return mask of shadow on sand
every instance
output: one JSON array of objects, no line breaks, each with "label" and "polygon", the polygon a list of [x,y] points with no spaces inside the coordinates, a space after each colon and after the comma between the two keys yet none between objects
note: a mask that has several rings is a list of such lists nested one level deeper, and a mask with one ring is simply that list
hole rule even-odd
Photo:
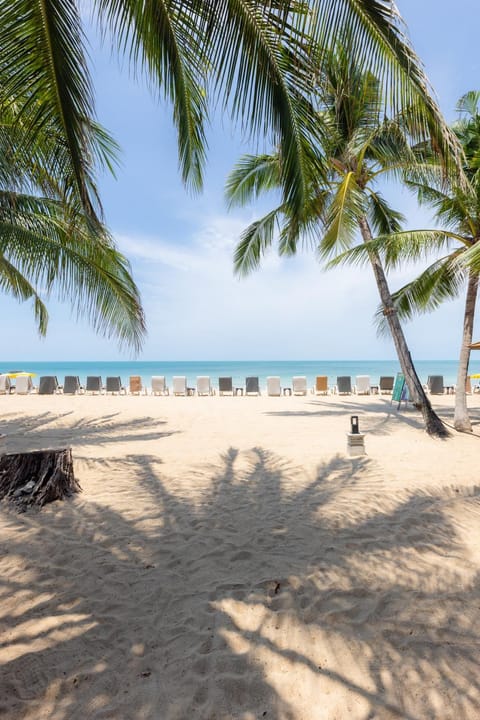
[{"label": "shadow on sand", "polygon": [[[480,718],[479,578],[467,561],[455,517],[460,502],[478,516],[479,490],[386,494],[377,468],[368,460],[353,461],[338,457],[319,466],[315,478],[297,483],[302,470],[258,447],[245,454],[229,447],[214,466],[197,468],[191,479],[201,489],[194,498],[172,490],[176,480],[164,475],[160,457],[131,455],[117,460],[118,468],[137,487],[133,494],[141,509],[120,512],[82,496],[41,513],[18,516],[2,508],[0,522],[9,528],[10,542],[0,544],[5,568],[0,577],[1,680],[0,713],[6,720],[39,717],[40,707],[52,720],[80,720],[102,718],[156,720],[228,720],[320,718],[440,720]],[[4,601],[14,594],[19,599],[14,611],[6,614]],[[97,442],[96,433],[81,428],[90,443]]]}]

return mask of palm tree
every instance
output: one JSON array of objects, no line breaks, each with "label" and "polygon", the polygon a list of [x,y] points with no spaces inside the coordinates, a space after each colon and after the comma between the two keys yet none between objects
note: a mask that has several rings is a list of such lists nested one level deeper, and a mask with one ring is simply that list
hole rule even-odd
[{"label": "palm tree", "polygon": [[444,255],[435,259],[416,279],[403,287],[394,294],[393,299],[400,318],[410,319],[415,313],[430,311],[436,308],[445,300],[457,297],[466,284],[466,292],[462,339],[459,360],[455,403],[454,426],[458,431],[471,432],[472,428],[467,408],[466,393],[466,384],[472,339],[480,272],[480,92],[471,91],[463,96],[456,105],[461,117],[452,127],[462,145],[465,161],[463,172],[467,182],[453,182],[446,186],[445,177],[426,147],[420,148],[428,164],[417,172],[415,177],[410,177],[408,184],[416,191],[420,202],[433,208],[441,229],[409,231],[395,234],[381,241],[386,262],[390,267],[406,259],[420,260],[432,250],[437,252],[446,251]]},{"label": "palm tree", "polygon": [[[283,201],[263,219],[252,224],[244,232],[235,254],[235,268],[238,273],[246,273],[258,266],[261,256],[272,243],[276,224],[280,224],[279,249],[281,254],[292,254],[296,251],[299,239],[306,234],[313,237],[323,258],[351,247],[359,230],[374,274],[383,309],[412,400],[422,412],[429,434],[444,437],[449,433],[433,410],[416,373],[390,291],[379,254],[372,246],[373,233],[385,235],[399,230],[402,216],[390,207],[379,191],[376,182],[381,176],[398,174],[400,169],[416,161],[405,131],[407,125],[413,133],[416,127],[409,114],[390,120],[385,118],[382,93],[378,79],[358,65],[351,55],[350,38],[344,38],[331,53],[324,57],[322,75],[319,81],[317,94],[318,122],[324,130],[320,155],[313,147],[308,148],[310,170],[308,200],[299,215],[291,204]],[[277,187],[281,180],[282,156],[279,152],[272,156],[246,156],[234,169],[227,182],[227,197],[231,204],[245,202],[263,191]]]},{"label": "palm tree", "polygon": [[[108,337],[116,337],[122,345],[129,345],[135,350],[139,350],[145,330],[145,324],[139,294],[131,275],[128,261],[118,252],[109,233],[100,222],[89,217],[78,198],[71,191],[69,157],[55,133],[55,128],[47,126],[36,134],[35,143],[30,142],[27,149],[23,143],[25,115],[22,122],[15,116],[14,107],[10,106],[0,113],[0,289],[20,301],[32,300],[39,333],[45,336],[49,315],[44,301],[54,292],[63,300],[70,301],[77,315],[88,318],[96,331]],[[97,138],[97,148],[103,148],[103,160],[111,165],[115,146],[101,128],[91,123],[90,130]],[[60,182],[51,173],[54,166],[62,168]]]},{"label": "palm tree", "polygon": [[[407,39],[401,19],[392,0],[310,0],[222,0],[93,0],[92,10],[101,28],[109,31],[114,45],[131,59],[136,73],[146,71],[154,88],[164,93],[173,105],[173,118],[177,127],[180,163],[183,178],[194,189],[200,189],[206,152],[205,126],[208,119],[209,96],[220,99],[247,132],[266,134],[280,147],[283,160],[281,167],[283,197],[299,211],[306,201],[307,175],[305,145],[318,140],[318,124],[308,123],[308,105],[301,100],[310,97],[312,80],[316,78],[318,55],[311,55],[311,47],[331,48],[339,34],[348,28],[354,40],[352,50],[360,65],[373,69],[389,88],[389,104],[396,108],[414,104],[417,109],[417,122],[426,136],[432,133],[447,159],[457,152],[432,95],[420,64]],[[35,142],[36,133],[47,124],[54,129],[71,161],[70,190],[78,195],[87,215],[94,218],[102,211],[92,190],[98,139],[84,118],[94,118],[94,94],[89,74],[79,0],[0,0],[0,105],[14,103],[19,117],[29,114],[24,143]],[[32,102],[36,107],[36,114],[30,113]]]}]

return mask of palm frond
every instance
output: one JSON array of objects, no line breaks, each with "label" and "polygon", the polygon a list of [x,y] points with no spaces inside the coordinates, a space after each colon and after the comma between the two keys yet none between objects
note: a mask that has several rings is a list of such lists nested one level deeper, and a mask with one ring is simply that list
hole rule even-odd
[{"label": "palm frond", "polygon": [[281,182],[280,159],[278,155],[243,155],[228,176],[225,187],[225,193],[229,206],[242,206],[255,199],[261,194],[278,188]]},{"label": "palm frond", "polygon": [[0,197],[0,256],[20,273],[39,295],[49,296],[53,290],[60,300],[70,302],[77,316],[86,318],[97,332],[107,337],[117,337],[121,345],[129,345],[138,351],[145,332],[145,323],[138,290],[131,276],[129,263],[117,250],[112,239],[105,230],[100,234],[96,223],[94,233],[87,219],[78,214],[68,215],[63,214],[63,204],[45,199],[3,193]]},{"label": "palm frond", "polygon": [[379,235],[384,236],[393,233],[401,232],[402,224],[405,220],[403,214],[393,209],[379,192],[371,191],[369,199],[369,220],[375,235]]},{"label": "palm frond", "polygon": [[395,114],[406,108],[410,108],[410,131],[419,139],[432,138],[435,146],[449,168],[455,170],[459,164],[461,149],[452,131],[448,128],[436,102],[421,63],[408,40],[406,29],[395,4],[389,0],[317,0],[311,4],[313,18],[309,30],[314,44],[320,48],[332,47],[337,37],[347,32],[355,49],[355,55],[358,65],[371,72],[386,90],[384,98],[387,106]]},{"label": "palm frond", "polygon": [[[402,320],[409,320],[418,314],[434,311],[445,301],[458,297],[465,283],[466,273],[459,260],[459,255],[455,253],[447,257],[441,258],[434,262],[415,279],[394,293],[392,297],[397,313]],[[381,308],[376,313],[377,328],[380,335],[389,333],[388,324]]]},{"label": "palm frond", "polygon": [[34,314],[37,324],[38,331],[40,336],[45,336],[47,331],[48,323],[48,312],[46,307],[36,290],[20,272],[4,256],[0,255],[0,289],[3,293],[8,294],[20,302],[24,302],[28,300],[33,300]]},{"label": "palm frond", "polygon": [[276,225],[278,217],[282,214],[283,208],[279,206],[259,220],[252,223],[242,234],[234,254],[234,269],[236,274],[242,276],[247,275],[259,267],[261,259],[265,252],[272,244]]},{"label": "palm frond", "polygon": [[8,0],[0,0],[0,42],[1,94],[2,106],[11,108],[18,122],[22,123],[23,140],[25,147],[34,146],[39,133],[52,132],[58,141],[55,163],[50,169],[52,175],[64,175],[72,180],[71,191],[79,197],[85,212],[94,219],[99,211],[98,197],[92,196],[92,189],[95,185],[93,159],[97,151],[95,134],[86,119],[94,117],[93,95],[84,47],[85,41],[76,4],[67,0],[18,0],[13,3]]},{"label": "palm frond", "polygon": [[173,1],[167,3],[150,1],[140,3],[135,0],[95,0],[94,6],[102,22],[110,29],[112,38],[121,52],[127,52],[137,71],[144,70],[153,86],[162,91],[173,104],[173,117],[178,133],[178,143],[180,166],[184,182],[196,191],[202,188],[202,176],[206,150],[205,122],[208,118],[206,84],[206,75],[209,69],[207,57],[201,44],[202,31],[206,31],[205,2],[203,8],[198,3],[194,14],[192,3]]},{"label": "palm frond", "polygon": [[326,257],[332,253],[336,247],[347,249],[352,242],[355,234],[358,230],[358,221],[365,211],[365,197],[358,185],[353,172],[349,172],[341,180],[332,194],[329,206],[326,211],[325,224],[325,232],[319,247],[320,257]]}]

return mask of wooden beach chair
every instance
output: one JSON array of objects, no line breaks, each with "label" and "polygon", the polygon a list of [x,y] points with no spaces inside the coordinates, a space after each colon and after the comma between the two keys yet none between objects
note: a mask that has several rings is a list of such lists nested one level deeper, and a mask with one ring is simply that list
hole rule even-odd
[{"label": "wooden beach chair", "polygon": [[141,394],[143,390],[142,380],[140,376],[129,376],[129,390],[130,394]]},{"label": "wooden beach chair", "polygon": [[394,383],[395,378],[392,376],[381,376],[379,380],[379,393],[392,394]]},{"label": "wooden beach chair", "polygon": [[316,376],[315,385],[313,392],[316,394],[328,394],[329,390],[328,385],[328,376]]}]

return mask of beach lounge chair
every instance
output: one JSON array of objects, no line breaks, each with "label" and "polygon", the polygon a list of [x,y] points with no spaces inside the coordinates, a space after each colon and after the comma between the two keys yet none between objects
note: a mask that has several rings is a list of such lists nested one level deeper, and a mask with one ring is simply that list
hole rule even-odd
[{"label": "beach lounge chair", "polygon": [[75,394],[80,392],[81,388],[80,381],[78,376],[65,376],[64,380],[63,389],[63,394]]},{"label": "beach lounge chair", "polygon": [[94,394],[95,393],[99,393],[99,394],[103,392],[103,385],[101,376],[87,376],[86,383],[85,392]]},{"label": "beach lounge chair", "polygon": [[232,377],[219,377],[219,395],[230,394],[234,395],[233,386],[233,382]]},{"label": "beach lounge chair", "polygon": [[370,394],[371,392],[370,376],[364,375],[356,376],[356,394]]},{"label": "beach lounge chair", "polygon": [[338,394],[351,394],[352,392],[351,376],[337,376],[337,384],[336,386]]},{"label": "beach lounge chair", "polygon": [[278,397],[281,395],[281,391],[280,376],[268,376],[267,379],[267,395],[270,396]]},{"label": "beach lounge chair", "polygon": [[186,376],[174,376],[172,379],[172,393],[176,396],[180,395],[184,396],[188,395],[187,380]]},{"label": "beach lounge chair", "polygon": [[143,390],[142,380],[140,376],[129,376],[129,390],[130,394],[141,394]]},{"label": "beach lounge chair", "polygon": [[328,376],[316,376],[315,385],[313,390],[315,394],[328,394],[329,389],[328,386]]},{"label": "beach lounge chair", "polygon": [[9,376],[6,374],[0,374],[0,394],[9,394],[11,389],[11,382]]},{"label": "beach lounge chair", "polygon": [[24,395],[33,392],[33,382],[31,376],[17,376],[15,390],[16,394],[20,395]]},{"label": "beach lounge chair", "polygon": [[380,394],[384,393],[388,394],[392,394],[394,383],[394,376],[381,376],[379,380],[379,392]]},{"label": "beach lounge chair", "polygon": [[198,396],[212,395],[214,393],[209,376],[197,376],[196,383],[196,391]]},{"label": "beach lounge chair", "polygon": [[169,395],[169,390],[166,384],[165,376],[152,376],[151,382],[152,394],[155,395]]},{"label": "beach lounge chair", "polygon": [[122,384],[120,376],[108,376],[106,379],[106,393],[110,393],[115,394],[115,393],[122,394],[120,393],[126,394],[125,388]]},{"label": "beach lounge chair", "polygon": [[260,395],[259,379],[258,376],[249,376],[251,377],[246,377],[245,392],[246,395],[253,394]]},{"label": "beach lounge chair", "polygon": [[50,395],[55,393],[59,391],[58,381],[56,376],[41,376],[39,380],[38,395]]},{"label": "beach lounge chair", "polygon": [[307,395],[307,380],[306,376],[296,376],[292,378],[292,391],[294,395]]},{"label": "beach lounge chair", "polygon": [[427,382],[428,391],[432,394],[444,394],[445,389],[444,386],[444,381],[443,376],[437,375],[433,376],[429,376]]}]

